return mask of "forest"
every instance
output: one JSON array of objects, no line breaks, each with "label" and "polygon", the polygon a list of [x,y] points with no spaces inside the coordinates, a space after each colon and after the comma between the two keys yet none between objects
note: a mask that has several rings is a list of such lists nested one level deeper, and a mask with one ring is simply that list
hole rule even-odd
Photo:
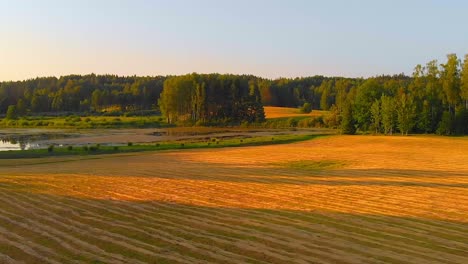
[{"label": "forest", "polygon": [[206,75],[191,74],[177,77],[168,78],[164,83],[163,91],[160,96],[158,103],[161,111],[167,119],[168,123],[172,123],[176,121],[189,121],[196,122],[197,125],[216,124],[238,124],[242,122],[252,123],[253,122],[261,122],[265,120],[265,116],[258,86],[254,77],[229,75],[210,74]]},{"label": "forest", "polygon": [[454,54],[449,54],[446,61],[440,64],[435,60],[415,67],[412,76],[402,74],[390,76],[386,75],[367,78],[351,78],[318,76],[295,78],[281,78],[272,80],[251,75],[213,74],[191,74],[180,76],[170,76],[142,77],[132,76],[122,77],[114,75],[72,75],[59,77],[44,77],[20,81],[0,82],[0,113],[7,118],[15,119],[21,116],[68,113],[81,114],[124,113],[151,110],[151,113],[162,113],[169,123],[184,122],[190,124],[202,125],[256,123],[264,121],[263,106],[300,107],[308,103],[314,109],[329,110],[325,125],[340,129],[343,133],[370,132],[387,134],[400,133],[436,133],[445,135],[468,134],[468,55],[464,57],[463,61]]}]

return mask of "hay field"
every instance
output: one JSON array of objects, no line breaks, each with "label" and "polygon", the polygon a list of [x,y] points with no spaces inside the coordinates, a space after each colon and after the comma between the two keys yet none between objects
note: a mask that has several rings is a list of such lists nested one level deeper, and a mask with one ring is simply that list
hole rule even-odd
[{"label": "hay field", "polygon": [[304,114],[306,113],[300,113],[298,108],[280,107],[265,106],[264,109],[266,118],[269,119],[276,118],[297,117],[311,117],[320,116],[325,114],[329,111],[315,110],[314,110],[310,113]]},{"label": "hay field", "polygon": [[0,263],[231,263],[468,263],[468,138],[356,136],[330,136],[304,142],[282,145],[218,149],[207,149],[103,156],[90,158],[39,159],[13,163],[0,159]]}]

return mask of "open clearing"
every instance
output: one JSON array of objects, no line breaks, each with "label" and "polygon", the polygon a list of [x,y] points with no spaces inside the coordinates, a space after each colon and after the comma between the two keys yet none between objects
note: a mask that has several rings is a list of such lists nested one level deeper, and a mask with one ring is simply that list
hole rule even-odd
[{"label": "open clearing", "polygon": [[310,113],[300,113],[298,108],[281,107],[265,106],[264,109],[266,118],[269,119],[275,118],[296,117],[314,117],[323,115],[328,112],[327,111],[319,110],[314,110]]},{"label": "open clearing", "polygon": [[452,138],[425,136],[397,137],[371,136],[329,136],[308,141],[284,145],[137,153],[83,158],[72,157],[23,160],[0,160],[0,262],[54,263],[207,263],[458,263],[468,263],[468,138]]}]

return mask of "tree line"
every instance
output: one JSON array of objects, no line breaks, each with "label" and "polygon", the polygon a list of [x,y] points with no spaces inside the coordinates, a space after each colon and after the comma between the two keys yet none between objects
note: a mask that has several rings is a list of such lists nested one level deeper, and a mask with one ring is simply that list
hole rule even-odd
[{"label": "tree line", "polygon": [[411,77],[403,74],[389,76],[385,75],[368,78],[350,78],[317,76],[298,78],[281,78],[272,80],[249,75],[209,74],[192,74],[181,76],[138,77],[134,76],[123,77],[112,75],[72,75],[59,77],[46,77],[14,82],[0,82],[0,114],[6,114],[9,108],[19,116],[24,115],[51,112],[91,112],[147,110],[151,109],[163,112],[169,122],[184,121],[203,124],[220,122],[225,123],[260,122],[264,119],[263,105],[310,108],[314,109],[329,110],[327,125],[341,129],[343,133],[368,132],[391,134],[397,132],[405,134],[412,133],[468,134],[468,56],[462,61],[454,54],[449,54],[446,61],[440,64],[435,59],[423,65],[417,65]]},{"label": "tree line", "polygon": [[265,118],[260,92],[258,86],[257,78],[253,76],[220,74],[190,74],[186,75],[168,78],[164,83],[164,87],[158,103],[162,112],[167,119],[168,123],[178,122],[182,121],[200,125],[211,124],[239,124],[243,122],[251,123],[254,122],[263,122]]},{"label": "tree line", "polygon": [[357,86],[352,87],[343,97],[345,99],[341,102],[339,96],[334,97],[336,104],[332,106],[332,115],[336,115],[343,133],[353,134],[356,130],[365,131],[372,131],[376,133],[392,134],[397,131],[403,134],[407,134],[411,132],[420,133],[434,133],[446,135],[461,134],[468,134],[468,55],[465,56],[463,62],[454,54],[449,54],[445,63],[440,64],[435,60],[429,62],[425,65],[417,65],[411,78],[369,78]]},{"label": "tree line", "polygon": [[121,77],[114,75],[99,75],[91,74],[89,75],[75,75],[63,76],[59,78],[53,77],[45,77],[13,82],[0,82],[0,113],[6,113],[9,107],[14,109],[20,115],[54,112],[94,112],[105,111],[110,109],[124,111],[144,110],[154,108],[157,100],[162,90],[166,77],[161,76],[153,77],[138,77],[134,76],[126,77]]}]

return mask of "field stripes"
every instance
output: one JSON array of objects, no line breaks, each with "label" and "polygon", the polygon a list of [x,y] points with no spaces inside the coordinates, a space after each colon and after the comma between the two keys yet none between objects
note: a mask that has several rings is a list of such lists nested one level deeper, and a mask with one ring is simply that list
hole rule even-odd
[{"label": "field stripes", "polygon": [[[460,264],[468,262],[468,167],[463,167],[464,161],[468,160],[468,153],[458,155],[447,165],[444,161],[428,160],[428,154],[415,155],[431,141],[434,149],[441,155],[457,146],[468,147],[466,139],[415,138],[422,146],[418,148],[404,138],[383,137],[385,141],[368,150],[359,146],[364,139],[373,141],[375,137],[331,137],[291,145],[254,147],[234,149],[182,151],[162,153],[149,153],[63,163],[58,167],[47,165],[32,165],[16,168],[0,168],[0,263],[439,263]],[[289,161],[343,160],[343,165],[332,169],[316,169],[288,167]],[[386,154],[392,160],[375,169],[381,160],[380,153],[386,145]],[[414,159],[408,159],[410,150],[415,152]],[[344,142],[348,145],[347,153],[342,153]],[[406,153],[398,159],[397,150]],[[400,144],[400,150],[393,149],[393,144]],[[258,156],[260,153],[275,153],[271,155]],[[371,169],[362,169],[366,163]],[[326,146],[321,152],[315,149]]]}]

